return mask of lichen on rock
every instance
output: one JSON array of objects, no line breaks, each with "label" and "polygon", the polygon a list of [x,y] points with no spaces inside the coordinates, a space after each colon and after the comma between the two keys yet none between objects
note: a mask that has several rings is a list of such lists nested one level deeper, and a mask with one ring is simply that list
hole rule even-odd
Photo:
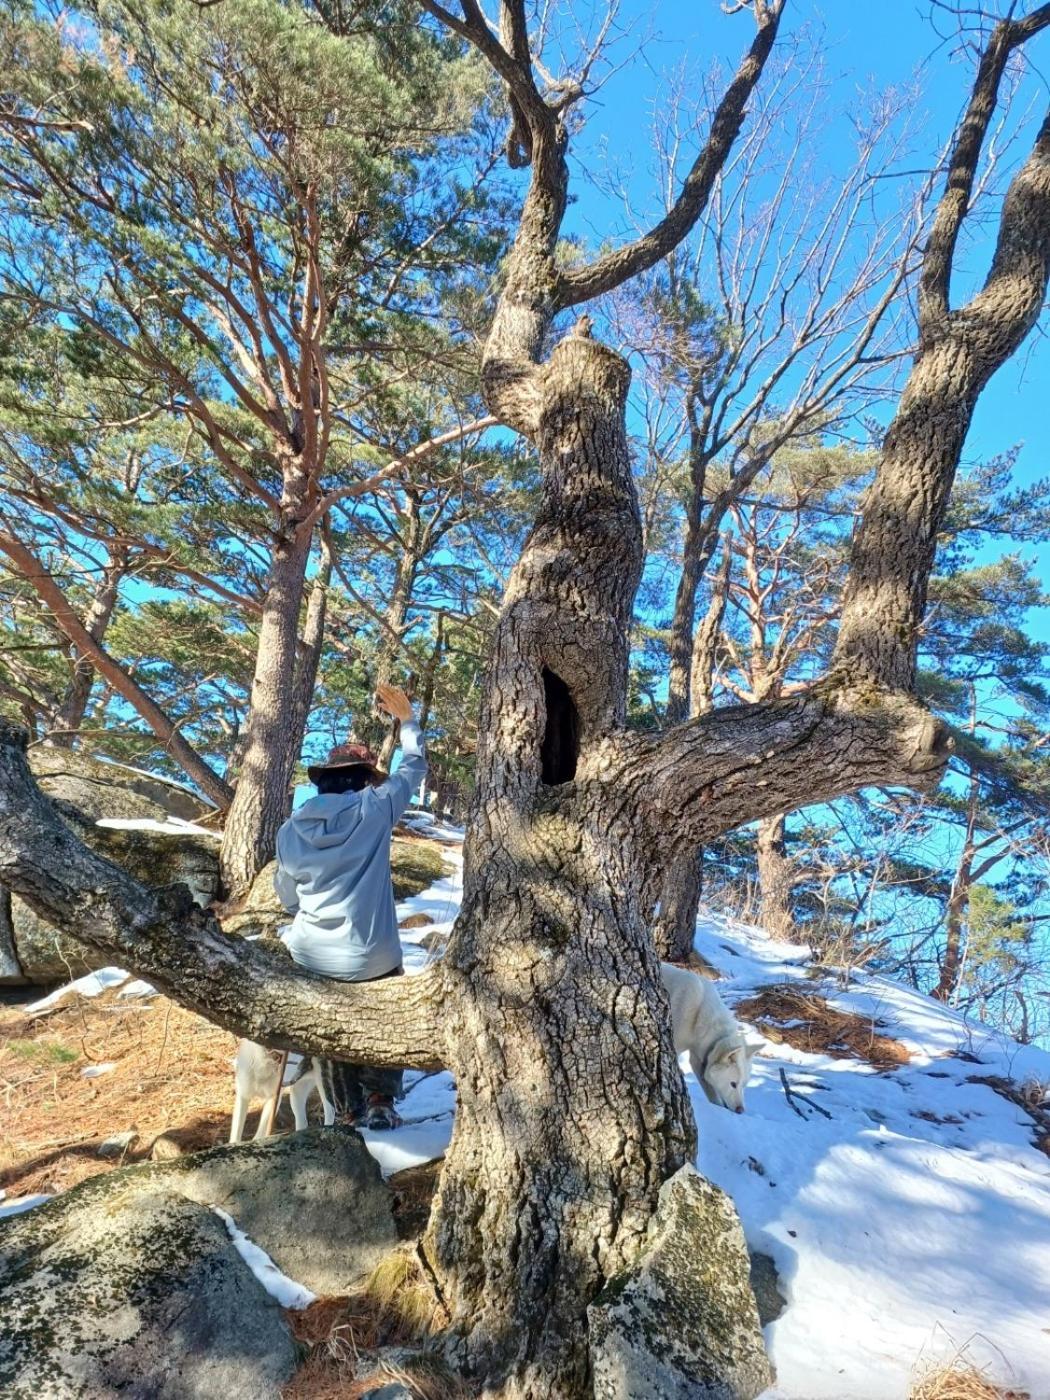
[{"label": "lichen on rock", "polygon": [[663,1185],[645,1245],[632,1271],[612,1281],[588,1308],[589,1340],[595,1400],[752,1400],[772,1383],[772,1373],[764,1348],[755,1300],[749,1281],[749,1259],[741,1227],[731,1200],[687,1164]]}]

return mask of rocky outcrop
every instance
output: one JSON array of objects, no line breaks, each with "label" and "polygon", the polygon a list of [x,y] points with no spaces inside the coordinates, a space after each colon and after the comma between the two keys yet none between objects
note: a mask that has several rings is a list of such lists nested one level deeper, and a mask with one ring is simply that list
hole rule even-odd
[{"label": "rocky outcrop", "polygon": [[207,1208],[171,1191],[138,1191],[117,1181],[102,1207],[85,1208],[76,1191],[0,1225],[0,1393],[10,1400],[105,1400],[116,1396],[155,1400],[276,1400],[296,1366],[297,1350],[281,1312],[234,1249],[223,1221]]},{"label": "rocky outcrop", "polygon": [[391,1193],[360,1134],[351,1129],[314,1129],[263,1142],[217,1147],[166,1162],[126,1168],[119,1175],[163,1185],[204,1204],[222,1207],[283,1272],[319,1295],[342,1295],[364,1280],[399,1241],[394,1223]]},{"label": "rocky outcrop", "polygon": [[59,1212],[105,1214],[111,1201],[135,1193],[174,1193],[203,1206],[222,1208],[257,1246],[263,1249],[282,1272],[319,1295],[345,1294],[366,1278],[398,1242],[393,1215],[391,1193],[359,1133],[347,1128],[309,1130],[262,1142],[220,1146],[168,1160],[135,1164],[89,1179],[49,1204],[49,1214],[33,1213],[39,1231],[51,1227]]},{"label": "rocky outcrop", "polygon": [[[105,763],[66,750],[37,748],[30,751],[30,764],[41,788],[87,844],[149,886],[185,883],[201,905],[210,903],[219,892],[218,842],[210,836],[182,831],[98,826],[98,820],[166,822],[171,815],[187,821],[210,810],[187,790],[120,765]],[[21,899],[0,888],[0,983],[45,983],[79,976],[105,964],[105,956],[92,952],[37,915]]]},{"label": "rocky outcrop", "polygon": [[739,1220],[729,1197],[686,1165],[664,1184],[645,1245],[633,1272],[611,1283],[588,1309],[589,1339],[595,1400],[752,1400],[771,1384],[772,1374],[764,1348],[755,1301],[749,1282],[749,1259]]},{"label": "rocky outcrop", "polygon": [[188,821],[198,821],[213,810],[210,805],[183,787],[159,777],[119,764],[103,761],[75,751],[36,745],[28,751],[29,765],[42,791],[53,800],[67,804],[92,823],[100,818],[149,819],[163,820],[167,815]]},{"label": "rocky outcrop", "polygon": [[279,1310],[235,1251],[217,1206],[289,1277],[319,1295],[343,1295],[362,1282],[397,1244],[390,1192],[359,1134],[347,1128],[309,1131],[266,1142],[216,1148],[164,1162],[141,1164],[91,1178],[35,1210],[0,1223],[0,1394],[13,1400],[118,1395],[164,1400],[274,1400],[295,1367],[296,1351]]}]

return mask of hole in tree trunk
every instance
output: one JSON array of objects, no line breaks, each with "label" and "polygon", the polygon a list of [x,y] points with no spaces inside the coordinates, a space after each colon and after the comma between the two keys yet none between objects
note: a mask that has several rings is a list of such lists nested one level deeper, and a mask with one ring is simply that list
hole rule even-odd
[{"label": "hole in tree trunk", "polygon": [[579,716],[569,688],[560,677],[545,667],[542,672],[546,707],[546,724],[541,746],[541,778],[546,785],[556,785],[570,781],[575,777],[579,740]]}]

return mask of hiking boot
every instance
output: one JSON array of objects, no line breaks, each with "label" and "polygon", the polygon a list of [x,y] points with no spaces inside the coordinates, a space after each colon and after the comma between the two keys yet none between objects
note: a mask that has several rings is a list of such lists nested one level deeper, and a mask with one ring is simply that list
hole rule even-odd
[{"label": "hiking boot", "polygon": [[368,1104],[356,1121],[356,1126],[376,1131],[394,1130],[401,1125],[401,1119],[394,1108],[392,1099],[374,1094],[369,1096]]}]

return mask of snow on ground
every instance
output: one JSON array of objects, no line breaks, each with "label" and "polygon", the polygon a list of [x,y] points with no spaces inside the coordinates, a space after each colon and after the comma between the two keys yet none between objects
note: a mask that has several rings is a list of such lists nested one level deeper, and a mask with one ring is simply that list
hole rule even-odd
[{"label": "snow on ground", "polygon": [[127,819],[115,818],[99,818],[94,825],[108,829],[134,831],[149,831],[169,835],[197,835],[207,837],[218,842],[222,839],[222,831],[215,831],[190,821],[169,815],[165,820],[146,818]]},{"label": "snow on ground", "polygon": [[119,986],[128,981],[130,974],[118,967],[105,967],[75,979],[25,1007],[26,1014],[34,1015],[61,1004],[70,994],[76,993],[88,999],[99,995],[108,988]]},{"label": "snow on ground", "polygon": [[[756,1062],[742,1117],[711,1105],[681,1059],[699,1130],[698,1168],[734,1197],[751,1248],[772,1255],[789,1305],[765,1333],[779,1381],[764,1400],[905,1400],[917,1373],[966,1349],[967,1359],[1039,1400],[1050,1400],[1050,1160],[1032,1145],[1032,1122],[1018,1107],[975,1077],[1050,1081],[1050,1055],[968,1023],[950,1009],[890,980],[856,972],[845,992],[834,981],[810,978],[807,948],[774,942],[760,930],[709,915],[698,922],[696,949],[724,975],[718,990],[731,1005],[768,983],[791,983],[826,997],[833,1006],[884,1022],[882,1033],[898,1039],[913,1055],[910,1065],[881,1073],[864,1061],[810,1054],[768,1040]],[[385,1175],[428,1159],[448,1148],[455,1094],[448,1074],[409,1075],[401,1110],[407,1126],[392,1134],[364,1134]],[[451,927],[461,890],[461,860],[454,874],[397,907],[400,919],[424,911],[433,924],[402,932],[406,971],[419,971],[433,959],[419,940]],[[803,1105],[801,1118],[785,1097],[780,1070]],[[808,1098],[819,1104],[831,1118],[805,1105]]]},{"label": "snow on ground", "polygon": [[5,1191],[0,1188],[0,1219],[20,1214],[52,1199],[51,1195],[46,1193],[26,1195],[8,1200]]},{"label": "snow on ground", "polygon": [[[751,1247],[773,1255],[789,1305],[765,1333],[779,1381],[769,1400],[904,1400],[916,1370],[966,1349],[968,1358],[1002,1382],[1029,1389],[1033,1400],[1050,1398],[1050,1160],[1032,1145],[1032,1122],[1021,1109],[975,1077],[1050,1080],[1050,1055],[988,1032],[928,998],[883,978],[854,973],[849,990],[806,977],[805,950],[771,942],[760,930],[709,918],[698,924],[696,949],[727,976],[719,991],[732,1003],[766,982],[797,981],[835,1006],[877,1019],[913,1053],[910,1065],[883,1073],[862,1061],[813,1055],[769,1041],[755,1064],[744,1117],[712,1107],[687,1074],[701,1141],[697,1167],[734,1197]],[[811,1110],[802,1118],[789,1105],[779,1074],[782,1068],[793,1091],[820,1104],[830,1118]]]},{"label": "snow on ground", "polygon": [[[699,1131],[698,1168],[734,1197],[750,1247],[773,1256],[788,1307],[765,1331],[778,1382],[763,1400],[905,1400],[916,1374],[965,1350],[968,1361],[987,1366],[990,1378],[1029,1392],[1033,1400],[1050,1400],[1050,1160],[1032,1145],[1032,1120],[979,1077],[1050,1083],[1050,1055],[967,1022],[949,1009],[887,979],[858,972],[844,991],[832,974],[814,979],[806,948],[772,941],[761,930],[708,915],[698,922],[696,948],[723,976],[718,990],[731,1005],[769,983],[797,983],[800,989],[825,996],[834,1007],[872,1018],[912,1054],[909,1065],[881,1073],[865,1061],[810,1054],[766,1039],[749,1084],[745,1116],[711,1106],[682,1059]],[[456,1096],[448,1072],[405,1075],[404,1126],[394,1132],[363,1134],[385,1176],[444,1153],[451,1137]],[[401,932],[406,973],[417,974],[435,959],[422,940],[450,931],[462,894],[461,832],[414,813],[418,832],[444,841],[451,873],[398,907],[399,921],[423,913],[428,924]],[[107,969],[71,984],[86,996],[128,980],[118,969]],[[39,1203],[27,1198],[0,1205],[1,1215]],[[29,1009],[42,1010],[67,993],[66,987]],[[800,1107],[795,1111],[785,1094],[782,1073]]]}]

